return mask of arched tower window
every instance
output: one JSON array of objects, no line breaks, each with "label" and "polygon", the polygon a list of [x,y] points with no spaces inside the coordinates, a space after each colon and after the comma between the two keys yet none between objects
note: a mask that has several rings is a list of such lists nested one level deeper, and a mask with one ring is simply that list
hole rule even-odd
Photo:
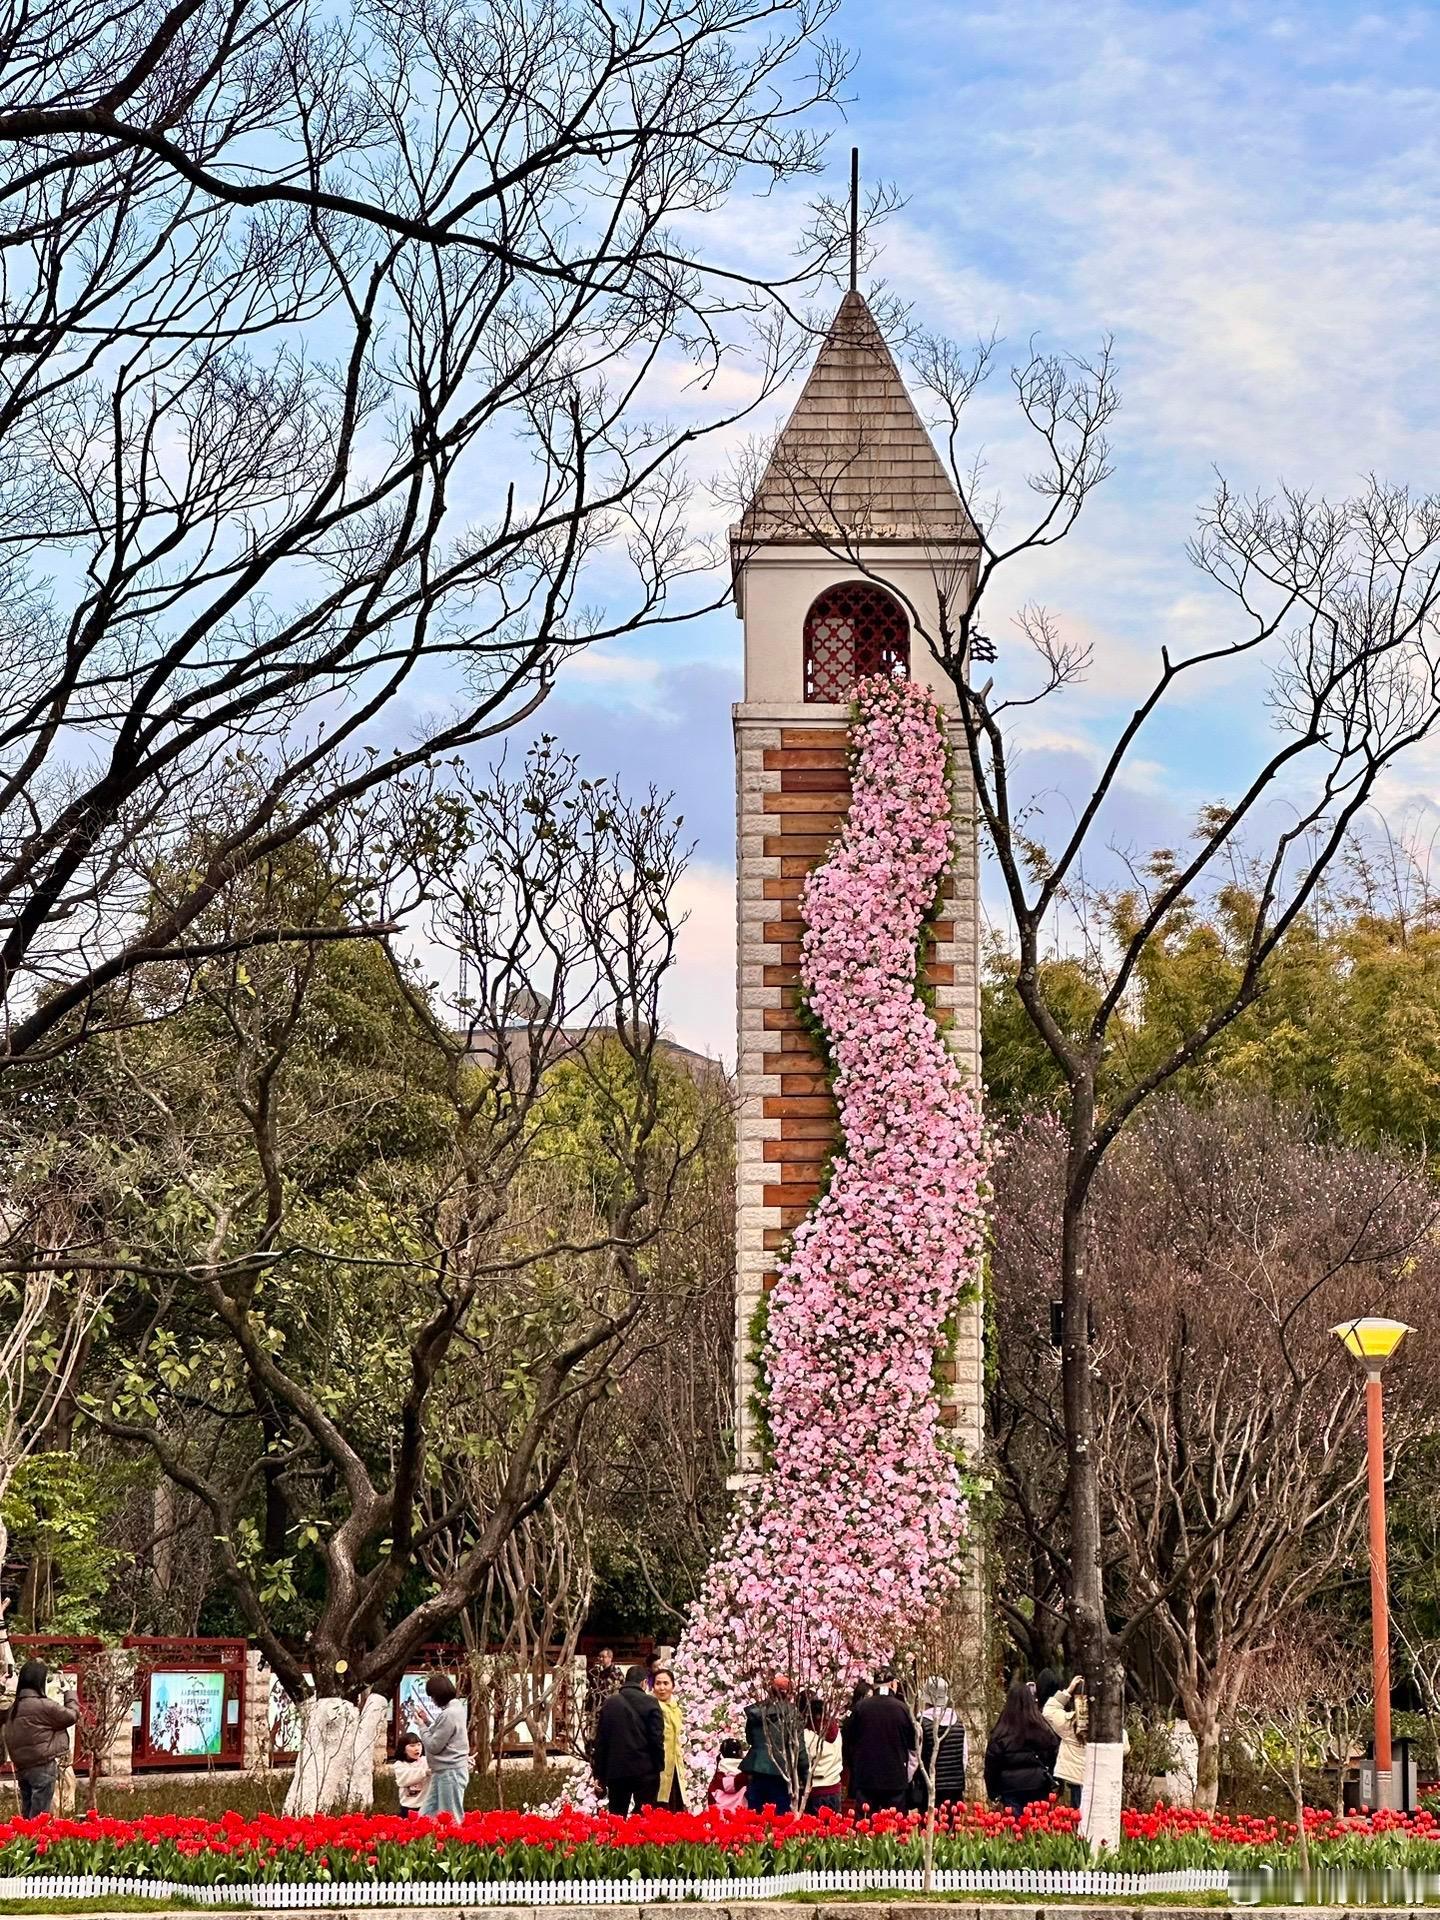
[{"label": "arched tower window", "polygon": [[896,678],[908,678],[910,645],[908,621],[902,608],[888,593],[868,581],[845,581],[826,590],[814,601],[806,617],[804,631],[804,699],[808,702],[848,703],[859,680],[880,673]]}]

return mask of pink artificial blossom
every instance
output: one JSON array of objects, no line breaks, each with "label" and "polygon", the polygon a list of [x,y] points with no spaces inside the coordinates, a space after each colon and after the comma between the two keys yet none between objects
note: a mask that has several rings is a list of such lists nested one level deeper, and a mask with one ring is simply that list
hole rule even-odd
[{"label": "pink artificial blossom", "polygon": [[900,1634],[919,1626],[956,1588],[967,1517],[958,1457],[944,1435],[932,1369],[950,1316],[979,1271],[983,1172],[980,1119],[960,1068],[916,988],[918,945],[952,856],[952,815],[942,716],[931,694],[913,683],[876,677],[858,687],[851,805],[837,844],[804,886],[801,976],[808,1003],[829,1041],[842,1143],[833,1160],[829,1187],[796,1233],[771,1295],[761,1358],[773,1450],[768,1471],[742,1495],[692,1615],[675,1665],[694,1745],[693,1777],[708,1778],[717,1743],[770,1670],[804,1662],[799,1679],[836,1687],[890,1659]]}]

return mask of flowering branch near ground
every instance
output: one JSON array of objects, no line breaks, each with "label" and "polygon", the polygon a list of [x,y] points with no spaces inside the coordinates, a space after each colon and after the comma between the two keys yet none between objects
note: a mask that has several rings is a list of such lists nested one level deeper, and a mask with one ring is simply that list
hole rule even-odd
[{"label": "flowering branch near ground", "polygon": [[962,1074],[917,986],[919,948],[952,854],[952,804],[942,717],[931,693],[912,683],[877,677],[860,684],[852,730],[852,803],[835,848],[805,882],[801,978],[807,1008],[827,1040],[841,1136],[824,1193],[797,1232],[769,1299],[760,1357],[771,1449],[768,1470],[744,1493],[696,1605],[676,1665],[693,1747],[692,1778],[708,1779],[718,1738],[802,1638],[810,1672],[795,1677],[829,1691],[891,1658],[897,1637],[942,1605],[957,1584],[967,1516],[959,1462],[942,1431],[933,1370],[957,1306],[979,1271],[982,1167],[980,1121]]},{"label": "flowering branch near ground", "polygon": [[[919,1868],[923,1842],[920,1815],[881,1814],[862,1821],[838,1815],[676,1814],[655,1809],[629,1816],[495,1812],[468,1814],[461,1823],[370,1815],[196,1819],[173,1817],[0,1820],[0,1877],[97,1874],[195,1885],[354,1882],[610,1880],[620,1878],[751,1878],[792,1871]],[[1161,1807],[1125,1813],[1121,1847],[1106,1857],[1106,1867],[1121,1872],[1166,1872],[1188,1867],[1294,1867],[1296,1859],[1294,1824],[1272,1818],[1216,1815]],[[1092,1864],[1073,1809],[1051,1802],[1036,1805],[1020,1818],[976,1804],[940,1808],[935,1865],[942,1870],[1081,1869]],[[1306,1820],[1316,1866],[1440,1869],[1440,1821],[1428,1813],[1350,1817],[1311,1810]]]}]

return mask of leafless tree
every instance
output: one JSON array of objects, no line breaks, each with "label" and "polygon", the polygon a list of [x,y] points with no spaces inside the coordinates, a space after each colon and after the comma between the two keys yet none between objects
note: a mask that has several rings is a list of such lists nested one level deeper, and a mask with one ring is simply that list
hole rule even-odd
[{"label": "leafless tree", "polygon": [[[492,735],[535,710],[570,651],[693,613],[708,591],[686,582],[710,557],[688,531],[686,461],[700,442],[764,400],[804,346],[803,306],[844,241],[834,206],[821,202],[787,270],[728,259],[708,246],[728,194],[778,190],[816,171],[822,146],[812,117],[839,97],[847,60],[824,33],[834,0],[648,0],[624,13],[574,0],[458,0],[421,14],[392,0],[331,10],[311,0],[146,0],[117,8],[66,0],[0,10],[0,606],[0,1061],[26,1062],[137,1018],[136,973],[206,954],[200,922],[240,876],[368,793]],[[357,909],[343,926],[251,929],[250,941],[353,936],[385,918]]]},{"label": "leafless tree", "polygon": [[[713,1553],[728,1508],[727,1477],[733,1464],[734,1330],[734,1184],[733,1132],[728,1112],[712,1134],[711,1148],[693,1168],[687,1186],[685,1235],[663,1235],[655,1251],[665,1274],[646,1311],[644,1337],[615,1394],[598,1407],[577,1469],[582,1481],[587,1531],[600,1551],[637,1570],[660,1624],[668,1617],[678,1630]],[[701,1086],[707,1104],[724,1107],[731,1095],[717,1068],[704,1071]]]},{"label": "leafless tree", "polygon": [[[1203,1108],[1165,1099],[1132,1127],[1097,1177],[1089,1269],[1094,1318],[1095,1467],[1106,1524],[1107,1603],[1120,1649],[1148,1648],[1163,1691],[1173,1691],[1199,1743],[1197,1801],[1215,1804],[1221,1741],[1257,1660],[1266,1661],[1278,1628],[1328,1585],[1355,1549],[1365,1511],[1365,1457],[1358,1371],[1328,1327],[1365,1306],[1422,1323],[1440,1263],[1440,1208],[1424,1166],[1321,1140],[1305,1118],[1241,1100]],[[1009,1140],[997,1166],[996,1307],[1001,1333],[996,1394],[1033,1480],[1060,1479],[1064,1454],[1062,1370],[1045,1326],[1056,1282],[1066,1146],[1064,1123],[1051,1117],[1026,1124]],[[1392,1394],[1392,1434],[1400,1446],[1440,1424],[1440,1380],[1423,1334]],[[1031,1543],[1063,1577],[1067,1540],[1059,1529]]]},{"label": "leafless tree", "polygon": [[[827,463],[796,451],[794,473],[772,472],[768,519],[824,547],[901,600],[918,643],[954,685],[964,767],[1009,916],[1015,990],[1063,1081],[1067,1149],[1060,1242],[1070,1633],[1087,1679],[1096,1762],[1108,1783],[1120,1778],[1124,1696],[1122,1649],[1111,1630],[1103,1591],[1106,1526],[1096,1468],[1097,1401],[1089,1258],[1092,1192],[1103,1160],[1130,1121],[1263,993],[1278,946],[1310,905],[1389,769],[1432,734],[1440,707],[1440,497],[1369,479],[1353,498],[1331,503],[1297,487],[1245,499],[1222,480],[1200,517],[1189,555],[1215,593],[1207,638],[1183,656],[1165,645],[1066,826],[1047,838],[1042,808],[1018,777],[1016,723],[1084,678],[1091,656],[1049,609],[1028,601],[1014,618],[1018,641],[980,678],[971,667],[998,657],[985,623],[1002,616],[1007,583],[1072,534],[1089,499],[1113,471],[1109,433],[1119,399],[1110,343],[1086,360],[1030,350],[1011,371],[1011,385],[1036,463],[1027,477],[1034,504],[1007,510],[966,448],[973,400],[997,364],[993,339],[968,354],[934,338],[918,344],[916,373],[937,414],[955,495],[954,515],[935,520],[925,592],[903,568],[887,568],[880,490],[890,484],[884,450],[865,445],[864,428]],[[1104,943],[1089,956],[1099,984],[1093,1012],[1077,1032],[1051,998],[1042,959],[1057,915],[1074,914],[1082,926],[1107,806],[1155,720],[1211,670],[1252,675],[1273,731],[1230,797],[1205,808],[1184,851],[1127,852],[1129,883],[1108,895]],[[1158,1055],[1127,1062],[1118,1045],[1127,1007],[1156,951],[1199,900],[1238,890],[1246,896],[1245,932],[1199,1004],[1176,1007],[1170,1042]],[[1118,1841],[1118,1793],[1091,1795],[1086,1831],[1106,1845]]]},{"label": "leafless tree", "polygon": [[149,1678],[149,1667],[135,1648],[108,1647],[81,1653],[76,1663],[80,1712],[80,1738],[89,1755],[90,1767],[87,1785],[87,1804],[93,1810],[97,1808],[99,1783],[109,1770],[113,1749],[122,1732],[128,1737],[133,1705]]},{"label": "leafless tree", "polygon": [[[1307,1776],[1333,1763],[1342,1777],[1348,1763],[1366,1689],[1365,1677],[1349,1649],[1312,1621],[1293,1619],[1281,1625],[1261,1659],[1254,1664],[1235,1709],[1234,1729],[1251,1758],[1291,1796],[1302,1877],[1309,1874],[1309,1850],[1304,1818]],[[1340,1813],[1342,1794],[1337,1780],[1336,1811]]]},{"label": "leafless tree", "polygon": [[[982,1723],[997,1708],[995,1670],[980,1620],[975,1618],[965,1594],[922,1621],[897,1647],[894,1665],[898,1692],[911,1710],[914,1725],[915,1781],[923,1798],[923,1890],[932,1892],[937,1824],[937,1787],[942,1745],[948,1736],[965,1740],[968,1773],[982,1748]],[[972,1725],[963,1728],[958,1720],[958,1708],[969,1710]]]},{"label": "leafless tree", "polygon": [[[706,1110],[667,1104],[657,1000],[679,928],[669,903],[684,857],[676,826],[656,799],[631,803],[542,745],[516,779],[497,778],[473,798],[472,828],[448,878],[433,941],[454,940],[467,954],[471,992],[460,1032],[408,971],[397,979],[437,1136],[426,1154],[392,1166],[373,1156],[351,1193],[308,1206],[304,1170],[343,1125],[361,1129],[397,1095],[394,1080],[339,1070],[313,947],[213,961],[205,1001],[216,1023],[216,1043],[198,1059],[193,1035],[130,1076],[172,1199],[143,1262],[120,1370],[96,1397],[92,1414],[113,1438],[148,1449],[168,1478],[209,1511],[224,1582],[273,1671],[294,1699],[324,1701],[328,1727],[358,1691],[387,1692],[422,1646],[441,1637],[496,1575],[509,1539],[554,1493],[644,1314],[655,1236],[676,1229],[676,1196],[711,1124]],[[423,1504],[445,1440],[488,1452],[491,1498],[479,1511],[461,1486],[451,1507],[427,1514]],[[531,1177],[548,1156],[566,1152],[581,1113],[593,1203],[582,1220],[548,1206],[556,1184]],[[319,1555],[325,1585],[303,1643],[282,1626],[299,1549]],[[432,1541],[454,1527],[465,1533],[442,1578],[413,1605],[399,1596]],[[488,1394],[489,1425],[453,1436],[443,1411],[467,1383]],[[134,1045],[172,1032],[151,1027],[109,1041],[119,1072]]]},{"label": "leafless tree", "polygon": [[[583,1756],[583,1728],[573,1685],[578,1641],[591,1605],[593,1576],[581,1507],[572,1481],[565,1482],[544,1506],[512,1531],[489,1574],[483,1592],[460,1619],[469,1670],[472,1726],[495,1770],[497,1803],[503,1805],[503,1757],[523,1736],[537,1768],[548,1765],[550,1751]],[[441,1579],[447,1576],[457,1550],[452,1538],[427,1550],[426,1559]],[[493,1502],[493,1490],[481,1488],[473,1509],[482,1514]]]}]

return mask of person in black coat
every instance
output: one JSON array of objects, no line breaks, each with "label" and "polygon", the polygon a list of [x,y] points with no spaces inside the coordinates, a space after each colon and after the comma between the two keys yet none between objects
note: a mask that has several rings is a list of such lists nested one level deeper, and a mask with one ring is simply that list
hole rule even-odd
[{"label": "person in black coat", "polygon": [[916,1745],[915,1725],[909,1710],[891,1689],[889,1676],[881,1675],[874,1691],[855,1703],[842,1731],[842,1748],[849,1771],[851,1796],[858,1804],[874,1811],[903,1808],[906,1804]]},{"label": "person in black coat", "polygon": [[598,1719],[593,1764],[596,1777],[606,1795],[610,1813],[621,1814],[656,1804],[664,1761],[664,1719],[658,1702],[645,1688],[645,1667],[635,1664],[627,1670],[623,1686],[602,1705]]},{"label": "person in black coat", "polygon": [[1054,1767],[1060,1739],[1037,1709],[1034,1695],[1026,1682],[1015,1680],[1009,1688],[1006,1701],[986,1748],[984,1767],[986,1789],[991,1798],[1000,1801],[1017,1817],[1031,1804],[1046,1800],[1055,1790]]}]

